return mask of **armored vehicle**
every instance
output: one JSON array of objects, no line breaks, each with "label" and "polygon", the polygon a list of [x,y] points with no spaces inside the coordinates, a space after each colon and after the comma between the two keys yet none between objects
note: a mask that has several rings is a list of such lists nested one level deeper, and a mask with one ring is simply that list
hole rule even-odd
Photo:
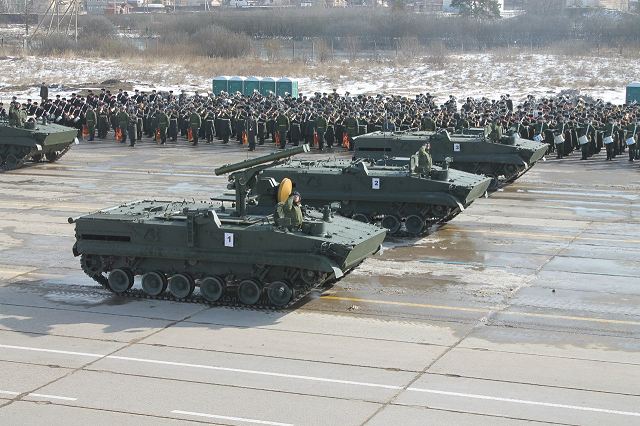
[{"label": "armored vehicle", "polygon": [[485,138],[484,134],[460,134],[450,135],[445,129],[437,132],[418,131],[410,132],[396,132],[392,133],[376,132],[356,137],[354,157],[381,160],[393,158],[403,158],[405,163],[426,141],[430,144],[430,152],[435,163],[442,163],[447,156],[453,159],[452,164],[453,168],[471,173],[482,174],[492,178],[491,190],[496,190],[500,185],[513,182],[528,170],[545,155],[548,148],[546,144],[510,136],[503,137],[499,143],[494,143]]},{"label": "armored vehicle", "polygon": [[[247,208],[249,191],[256,183],[262,170],[278,163],[292,155],[308,151],[308,145],[217,168],[216,175],[230,173],[230,183],[237,191],[232,199],[222,196],[211,201],[136,201],[68,220],[75,224],[76,240],[73,250],[74,256],[79,256],[82,270],[105,288],[120,295],[207,303],[218,305],[247,305],[264,308],[287,308],[316,288],[341,278],[365,259],[378,251],[386,233],[383,228],[340,217],[333,217],[328,210],[307,209],[301,226],[294,226],[289,219],[276,217],[272,214],[250,214]],[[135,276],[140,276],[141,289],[133,288]],[[224,206],[227,201],[234,201],[235,207]]]},{"label": "armored vehicle", "polygon": [[[416,236],[426,233],[431,225],[449,221],[487,191],[491,179],[447,168],[433,167],[427,174],[417,168],[417,157],[413,156],[408,166],[382,166],[366,160],[330,160],[312,161],[296,160],[265,170],[263,176],[281,182],[290,179],[295,187],[301,194],[305,203],[318,207],[335,202],[339,214],[364,222],[379,223],[393,236]],[[265,205],[275,199],[273,192],[261,191],[259,204]]]},{"label": "armored vehicle", "polygon": [[55,162],[69,150],[76,139],[77,133],[76,129],[71,128],[51,123],[30,121],[25,123],[13,122],[10,126],[8,121],[0,121],[0,170],[12,170],[22,167],[27,161],[39,162],[44,161]]}]

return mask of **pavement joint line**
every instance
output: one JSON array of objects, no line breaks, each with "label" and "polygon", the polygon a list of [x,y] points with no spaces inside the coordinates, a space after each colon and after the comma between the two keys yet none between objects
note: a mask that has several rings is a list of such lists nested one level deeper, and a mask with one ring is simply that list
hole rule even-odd
[{"label": "pavement joint line", "polygon": [[[576,240],[588,240],[608,242],[638,243],[640,243],[640,240],[629,240],[623,239],[623,240],[612,238],[603,238],[582,236],[578,237],[570,235],[558,235],[542,234],[508,231],[501,231],[492,227],[491,229],[475,229],[454,230],[453,232],[475,233],[488,234],[492,236],[501,235],[508,235],[516,237],[521,237],[525,236],[530,238],[553,239],[567,240],[571,241]],[[446,229],[442,230],[446,232]]]},{"label": "pavement joint line", "polygon": [[[454,311],[486,313],[496,308],[472,308],[442,305],[435,305],[406,302],[390,301],[334,296],[320,296],[321,299],[367,303],[376,304],[401,306]],[[640,326],[640,321],[620,320],[600,318],[550,314],[545,314],[511,311],[500,311],[499,314],[518,316],[555,319],[573,321],[578,321],[611,324],[629,325]]]},{"label": "pavement joint line", "polygon": [[[28,393],[24,395],[27,396],[37,398],[50,399],[68,401],[77,401],[78,398],[55,395],[35,393]],[[5,395],[19,396],[22,393],[13,391],[0,390],[0,394]]]},{"label": "pavement joint line", "polygon": [[259,375],[294,379],[321,382],[350,385],[397,390],[402,389],[401,386],[335,379],[302,375],[297,375],[264,371],[215,366],[211,365],[197,364],[130,357],[114,355],[107,355],[91,353],[67,351],[62,350],[38,348],[0,344],[0,348],[39,352],[88,357],[100,359],[111,359],[161,365],[168,365],[182,367],[205,369],[209,370],[239,373]]},{"label": "pavement joint line", "polygon": [[226,416],[203,413],[187,411],[177,410],[172,410],[171,413],[174,414],[179,414],[189,416],[202,417],[214,419],[226,420],[249,423],[255,424],[259,424],[273,426],[293,426],[293,424],[253,419],[238,417]]},{"label": "pavement joint line", "polygon": [[383,300],[365,299],[351,297],[331,296],[321,296],[320,299],[326,300],[347,301],[368,303],[377,304],[425,308],[447,310],[453,310],[465,312],[485,313],[489,312],[496,307],[479,308],[463,307],[441,305],[425,304],[408,302],[388,301]]},{"label": "pavement joint line", "polygon": [[476,399],[504,402],[519,404],[541,406],[553,408],[559,408],[575,410],[627,416],[640,417],[640,412],[633,412],[591,407],[562,404],[546,402],[526,400],[491,396],[487,395],[463,393],[437,390],[433,389],[417,388],[411,387],[407,389],[416,392],[458,397]]}]

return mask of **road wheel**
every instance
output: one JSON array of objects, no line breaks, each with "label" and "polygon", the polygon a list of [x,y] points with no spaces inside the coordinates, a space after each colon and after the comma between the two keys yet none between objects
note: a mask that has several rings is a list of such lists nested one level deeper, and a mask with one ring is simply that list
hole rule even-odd
[{"label": "road wheel", "polygon": [[185,274],[175,274],[169,279],[168,286],[169,291],[172,295],[178,299],[184,299],[189,297],[193,292],[195,288],[195,282],[189,275]]},{"label": "road wheel", "polygon": [[215,302],[219,300],[222,296],[224,292],[225,286],[225,281],[218,277],[206,277],[199,282],[200,292],[205,299],[210,302]]},{"label": "road wheel", "polygon": [[168,283],[166,277],[163,273],[159,272],[150,272],[143,275],[141,284],[144,292],[151,296],[157,296],[163,293],[167,288]]},{"label": "road wheel", "polygon": [[279,307],[285,306],[290,302],[293,295],[293,291],[290,284],[285,281],[274,281],[269,285],[267,293],[270,301],[272,305]]},{"label": "road wheel", "polygon": [[241,302],[246,305],[252,305],[258,302],[260,298],[261,294],[260,286],[256,280],[251,279],[247,279],[240,282],[238,289],[238,296]]},{"label": "road wheel", "polygon": [[134,275],[130,270],[126,269],[114,269],[109,273],[108,280],[108,285],[110,290],[115,293],[120,294],[125,292],[131,288],[133,284],[134,279]]}]

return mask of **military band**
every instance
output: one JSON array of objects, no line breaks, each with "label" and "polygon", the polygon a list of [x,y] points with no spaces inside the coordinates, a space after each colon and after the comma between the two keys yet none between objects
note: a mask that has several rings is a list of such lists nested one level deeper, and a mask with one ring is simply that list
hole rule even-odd
[{"label": "military band", "polygon": [[233,140],[253,150],[269,141],[280,149],[289,144],[307,143],[321,151],[339,146],[352,151],[354,137],[372,131],[436,130],[447,129],[453,132],[461,132],[468,128],[484,128],[486,137],[497,144],[504,135],[516,134],[523,138],[548,143],[550,152],[560,159],[576,151],[584,161],[604,149],[607,162],[628,151],[628,161],[638,160],[640,153],[637,142],[640,129],[640,108],[637,104],[617,105],[587,98],[560,96],[537,99],[530,94],[522,103],[515,104],[509,95],[502,95],[499,100],[470,97],[460,104],[453,95],[440,105],[429,92],[411,97],[391,95],[342,95],[337,92],[277,96],[272,93],[262,95],[256,91],[250,96],[226,93],[202,95],[189,95],[183,90],[177,98],[172,92],[136,90],[131,94],[121,89],[114,93],[104,88],[95,94],[91,89],[84,97],[73,93],[68,97],[49,97],[47,86],[43,83],[40,89],[41,102],[18,103],[14,97],[8,113],[0,107],[0,114],[8,115],[11,122],[23,122],[30,118],[43,118],[59,124],[77,128],[79,136],[90,140],[108,138],[111,130],[119,142],[133,147],[145,136],[160,145],[184,139],[196,147],[201,140],[210,145],[216,139],[225,144]]}]

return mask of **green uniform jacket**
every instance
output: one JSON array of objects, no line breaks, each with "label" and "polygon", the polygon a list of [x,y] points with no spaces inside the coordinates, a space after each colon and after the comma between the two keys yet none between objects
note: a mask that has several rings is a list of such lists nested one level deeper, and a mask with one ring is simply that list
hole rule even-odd
[{"label": "green uniform jacket", "polygon": [[126,129],[128,125],[129,121],[129,115],[124,111],[122,111],[117,114],[116,119],[117,119],[118,127],[122,129]]},{"label": "green uniform jacket", "polygon": [[302,225],[303,219],[302,211],[299,205],[294,204],[294,197],[293,195],[288,198],[283,207],[284,214],[286,218],[290,218],[293,226],[298,226]]},{"label": "green uniform jacket", "polygon": [[189,123],[190,123],[190,127],[194,129],[202,127],[201,126],[201,119],[200,115],[196,112],[192,112],[190,116]]},{"label": "green uniform jacket", "polygon": [[166,130],[169,126],[169,118],[167,114],[163,112],[160,112],[157,116],[158,127],[161,129]]},{"label": "green uniform jacket", "polygon": [[320,116],[315,120],[315,126],[316,130],[319,134],[323,134],[326,130],[327,126],[327,121],[324,117]]},{"label": "green uniform jacket", "polygon": [[290,122],[289,118],[285,115],[281,114],[277,116],[276,121],[276,127],[277,127],[279,131],[288,131],[290,127]]},{"label": "green uniform jacket", "polygon": [[89,127],[95,126],[97,119],[96,114],[94,110],[88,110],[86,113],[86,122]]},{"label": "green uniform jacket", "polygon": [[427,174],[429,173],[432,167],[432,158],[430,154],[423,145],[418,152],[418,168],[420,173]]},{"label": "green uniform jacket", "polygon": [[359,127],[359,123],[357,119],[353,117],[349,117],[345,119],[344,123],[347,133],[350,137],[354,137],[358,135]]}]

